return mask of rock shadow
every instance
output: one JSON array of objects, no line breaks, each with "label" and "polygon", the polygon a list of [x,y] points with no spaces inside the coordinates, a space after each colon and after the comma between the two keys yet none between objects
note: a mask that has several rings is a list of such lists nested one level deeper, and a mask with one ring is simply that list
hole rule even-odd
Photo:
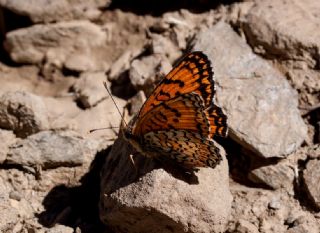
[{"label": "rock shadow", "polygon": [[98,152],[91,164],[89,172],[84,175],[80,180],[81,185],[76,187],[68,187],[64,185],[59,185],[53,188],[43,200],[44,211],[37,215],[39,223],[46,227],[51,227],[58,223],[75,229],[79,227],[82,233],[98,233],[106,232],[111,233],[111,231],[100,221],[99,214],[100,184],[100,172],[105,160],[105,158],[111,149],[111,146],[105,150]]}]

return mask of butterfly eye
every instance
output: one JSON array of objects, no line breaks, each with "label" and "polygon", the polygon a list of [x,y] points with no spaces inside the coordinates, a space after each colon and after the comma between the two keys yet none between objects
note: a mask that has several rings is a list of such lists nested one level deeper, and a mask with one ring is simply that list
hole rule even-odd
[{"label": "butterfly eye", "polygon": [[128,139],[132,138],[132,133],[130,129],[126,129],[124,132],[124,136],[127,140]]}]

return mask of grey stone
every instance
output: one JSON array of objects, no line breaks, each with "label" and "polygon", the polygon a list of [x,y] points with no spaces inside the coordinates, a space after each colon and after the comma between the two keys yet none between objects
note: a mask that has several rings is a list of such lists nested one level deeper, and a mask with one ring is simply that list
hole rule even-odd
[{"label": "grey stone", "polygon": [[161,168],[157,168],[155,161],[142,156],[138,154],[133,156],[134,164],[130,161],[129,156],[128,146],[120,136],[113,146],[102,169],[101,180],[100,219],[117,232],[137,232],[141,233],[148,232],[223,232],[230,213],[232,198],[229,191],[228,170],[228,166],[225,157],[222,162],[215,169],[207,168],[202,168],[196,173],[198,184],[190,184],[173,176],[165,170]]},{"label": "grey stone", "polygon": [[248,178],[252,181],[256,183],[267,185],[273,189],[278,189],[283,188],[287,190],[288,191],[292,191],[295,177],[295,175],[293,167],[288,163],[282,162],[278,162],[280,163],[269,165],[263,166],[252,170],[248,175]]},{"label": "grey stone", "polygon": [[14,92],[8,92],[4,94],[0,98],[0,126],[1,128],[13,130],[16,135],[20,137],[25,137],[32,134],[49,128],[49,124],[47,112],[47,108],[44,103],[40,97],[30,93],[19,91]]},{"label": "grey stone", "polygon": [[257,233],[259,232],[257,227],[253,224],[248,221],[243,219],[239,219],[236,225],[236,231],[234,232],[241,233]]},{"label": "grey stone", "polygon": [[255,5],[252,7],[243,23],[244,25],[244,31],[248,39],[249,43],[260,50],[265,51],[268,55],[279,56],[283,59],[301,60],[306,61],[310,67],[314,67],[319,61],[319,57],[320,43],[319,39],[320,35],[319,27],[320,21],[320,17],[318,13],[320,10],[320,5],[318,1],[308,0],[301,2],[289,2],[285,0],[265,0],[261,1],[255,1]]},{"label": "grey stone", "polygon": [[61,21],[65,21],[73,19],[82,19],[86,18],[93,19],[97,18],[100,14],[99,8],[103,7],[107,7],[111,2],[110,0],[79,0],[75,1],[69,0],[57,0],[53,1],[41,0],[26,0],[22,1],[16,0],[0,0],[0,6],[12,11],[19,15],[26,16],[36,23],[43,22],[47,23],[52,22]]},{"label": "grey stone", "polygon": [[85,156],[85,152],[83,144],[83,140],[74,133],[70,131],[60,132],[42,131],[27,138],[19,141],[15,144],[11,146],[10,150],[8,153],[7,158],[5,162],[7,164],[15,164],[30,167],[35,167],[39,166],[43,169],[53,168],[61,166],[78,166],[82,164]]},{"label": "grey stone", "polygon": [[[36,25],[26,28],[18,29],[7,33],[4,45],[12,60],[18,63],[26,63],[37,64],[45,61],[45,67],[49,67],[54,66],[61,69],[66,63],[72,69],[77,69],[77,63],[81,56],[81,65],[86,64],[86,69],[93,70],[104,70],[110,65],[98,56],[102,53],[101,51],[106,42],[106,33],[98,26],[87,21],[71,21],[69,22],[63,22],[45,25]],[[74,58],[76,55],[77,59]]]},{"label": "grey stone", "polygon": [[132,59],[136,56],[141,52],[139,49],[133,48],[135,49],[130,49],[126,51],[120,56],[116,59],[116,61],[112,64],[108,73],[108,79],[109,81],[113,81],[117,79],[121,74],[122,73],[128,70],[129,70]]},{"label": "grey stone", "polygon": [[303,173],[303,178],[306,190],[308,194],[309,198],[315,206],[316,208],[320,209],[320,187],[319,183],[320,177],[320,160],[310,160],[307,164],[307,166]]},{"label": "grey stone", "polygon": [[85,72],[87,73],[82,73],[80,77],[76,82],[73,87],[74,92],[76,93],[77,99],[82,105],[84,108],[88,108],[92,107],[96,105],[103,100],[107,98],[108,98],[108,94],[103,84],[104,81],[106,81],[106,75],[102,72]]},{"label": "grey stone", "polygon": [[74,229],[70,227],[62,225],[56,225],[51,228],[50,228],[45,232],[48,233],[74,233]]},{"label": "grey stone", "polygon": [[138,90],[142,90],[149,95],[151,90],[153,90],[155,86],[163,77],[165,75],[171,71],[172,67],[168,60],[161,56],[157,55],[152,55],[150,56],[144,57],[140,59],[133,60],[130,67],[129,74],[130,80],[133,86]]},{"label": "grey stone", "polygon": [[9,146],[16,142],[16,138],[13,132],[11,131],[0,129],[0,164],[2,164],[5,160],[7,156],[7,154],[9,150]]},{"label": "grey stone", "polygon": [[199,34],[195,40],[194,50],[201,50],[205,52],[213,63],[213,67],[215,74],[217,93],[216,97],[217,103],[221,106],[228,117],[228,124],[230,128],[230,137],[257,155],[267,158],[272,157],[285,157],[299,147],[306,137],[307,133],[307,128],[300,115],[297,105],[297,95],[280,72],[275,69],[268,63],[253,53],[251,49],[232,29],[228,24],[221,22]]}]

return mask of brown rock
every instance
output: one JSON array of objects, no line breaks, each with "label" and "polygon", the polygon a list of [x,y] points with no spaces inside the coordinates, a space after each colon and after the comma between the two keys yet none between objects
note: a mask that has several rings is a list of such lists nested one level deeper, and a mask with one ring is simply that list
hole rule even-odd
[{"label": "brown rock", "polygon": [[253,53],[248,45],[233,31],[229,25],[221,22],[209,29],[198,34],[195,44],[194,49],[204,51],[213,63],[213,67],[215,74],[217,92],[216,99],[227,115],[231,138],[253,152],[257,155],[267,158],[272,157],[284,157],[298,148],[307,136],[307,128],[302,119],[297,107],[297,96],[283,76],[268,63]]},{"label": "brown rock", "polygon": [[4,130],[0,129],[0,164],[2,164],[5,160],[7,156],[7,154],[9,150],[9,146],[16,142],[16,138],[12,131]]},{"label": "brown rock", "polygon": [[26,92],[16,91],[18,92],[8,92],[4,94],[0,97],[0,127],[7,129],[13,130],[17,136],[21,137],[25,137],[32,134],[49,128],[49,124],[48,120],[47,109],[45,105],[40,97]]},{"label": "brown rock", "polygon": [[264,0],[262,1],[256,1],[254,6],[250,10],[244,23],[244,28],[250,44],[265,51],[270,55],[276,56],[280,56],[284,59],[303,60],[307,62],[309,66],[314,67],[319,61],[319,54],[320,44],[319,39],[320,33],[319,29],[320,17],[318,13],[320,10],[320,5],[318,1],[309,0],[301,2],[289,2],[285,0]]},{"label": "brown rock", "polygon": [[61,21],[65,21],[73,19],[89,18],[92,19],[97,18],[100,14],[98,8],[102,7],[106,7],[112,2],[109,0],[76,0],[78,1],[62,0],[48,1],[44,0],[32,1],[34,0],[16,1],[12,1],[0,0],[0,6],[12,11],[19,15],[26,16],[36,23],[43,22],[47,23],[52,22]]},{"label": "brown rock", "polygon": [[320,176],[320,161],[318,160],[310,160],[307,164],[307,166],[303,173],[303,177],[307,193],[308,193],[310,199],[315,206],[316,208],[320,209],[320,188],[319,184]]},{"label": "brown rock", "polygon": [[44,131],[33,135],[23,140],[18,141],[17,143],[11,146],[10,150],[7,155],[6,164],[13,164],[31,167],[41,166],[41,168],[45,169],[57,167],[62,166],[77,166],[82,164],[84,160],[85,153],[83,144],[83,140],[78,137],[75,133],[68,131],[58,133],[58,132]]},{"label": "brown rock", "polygon": [[120,137],[114,144],[102,171],[101,184],[100,219],[117,232],[149,232],[223,232],[229,216],[230,212],[232,198],[228,188],[228,166],[225,158],[215,169],[207,168],[202,168],[197,172],[195,177],[187,177],[188,182],[182,178],[180,172],[174,175],[161,168],[157,168],[157,164],[155,160],[148,159],[140,155],[134,155],[134,166],[129,159],[128,146]]},{"label": "brown rock", "polygon": [[273,189],[278,189],[283,188],[290,192],[291,191],[292,193],[295,176],[295,173],[293,168],[289,163],[283,162],[278,162],[280,163],[260,167],[253,170],[249,173],[248,177],[251,181],[269,186]]},{"label": "brown rock", "polygon": [[237,222],[236,231],[238,233],[257,233],[259,232],[257,227],[253,224],[246,220],[241,219]]},{"label": "brown rock", "polygon": [[153,55],[145,57],[141,59],[137,59],[132,61],[129,73],[130,80],[135,89],[139,90],[143,90],[150,95],[150,90],[153,90],[155,86],[163,77],[165,75],[170,72],[172,67],[168,60],[161,56],[157,55]]},{"label": "brown rock", "polygon": [[122,54],[122,55],[118,57],[114,63],[112,64],[108,73],[108,79],[109,81],[113,81],[117,79],[122,73],[128,70],[129,70],[132,59],[136,56],[141,52],[139,49],[130,49],[126,51]]},{"label": "brown rock", "polygon": [[[96,70],[103,70],[110,65],[98,56],[101,55],[101,49],[106,41],[106,35],[101,28],[94,24],[86,21],[71,21],[45,25],[37,25],[12,31],[6,34],[5,48],[14,62],[23,63],[29,63],[34,64],[43,62],[45,60],[47,66],[49,64],[58,68],[62,68],[64,64],[67,64],[70,69],[77,69],[78,65],[74,63],[79,62],[79,57],[83,59],[81,64],[88,64],[85,69]],[[77,59],[73,58],[77,55]]]},{"label": "brown rock", "polygon": [[108,94],[103,84],[106,80],[106,75],[102,72],[96,72],[94,73],[88,72],[86,73],[82,73],[80,77],[77,81],[73,87],[74,92],[75,92],[77,97],[77,101],[85,108],[89,108],[94,106],[105,99],[108,98]]}]

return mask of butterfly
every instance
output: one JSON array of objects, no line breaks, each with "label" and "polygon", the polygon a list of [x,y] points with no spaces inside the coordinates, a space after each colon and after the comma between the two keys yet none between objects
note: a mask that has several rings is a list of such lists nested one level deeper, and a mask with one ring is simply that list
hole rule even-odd
[{"label": "butterfly", "polygon": [[216,106],[213,102],[214,92],[215,94],[214,86],[213,73],[210,61],[206,55],[199,51],[195,51],[188,54],[162,79],[142,106],[139,113],[133,119],[124,130],[125,139],[139,152],[148,157],[173,160],[179,165],[188,169],[194,169],[198,167],[210,167],[214,168],[222,159],[218,148],[213,140],[215,136],[227,137],[227,118],[223,113],[220,107]]}]

